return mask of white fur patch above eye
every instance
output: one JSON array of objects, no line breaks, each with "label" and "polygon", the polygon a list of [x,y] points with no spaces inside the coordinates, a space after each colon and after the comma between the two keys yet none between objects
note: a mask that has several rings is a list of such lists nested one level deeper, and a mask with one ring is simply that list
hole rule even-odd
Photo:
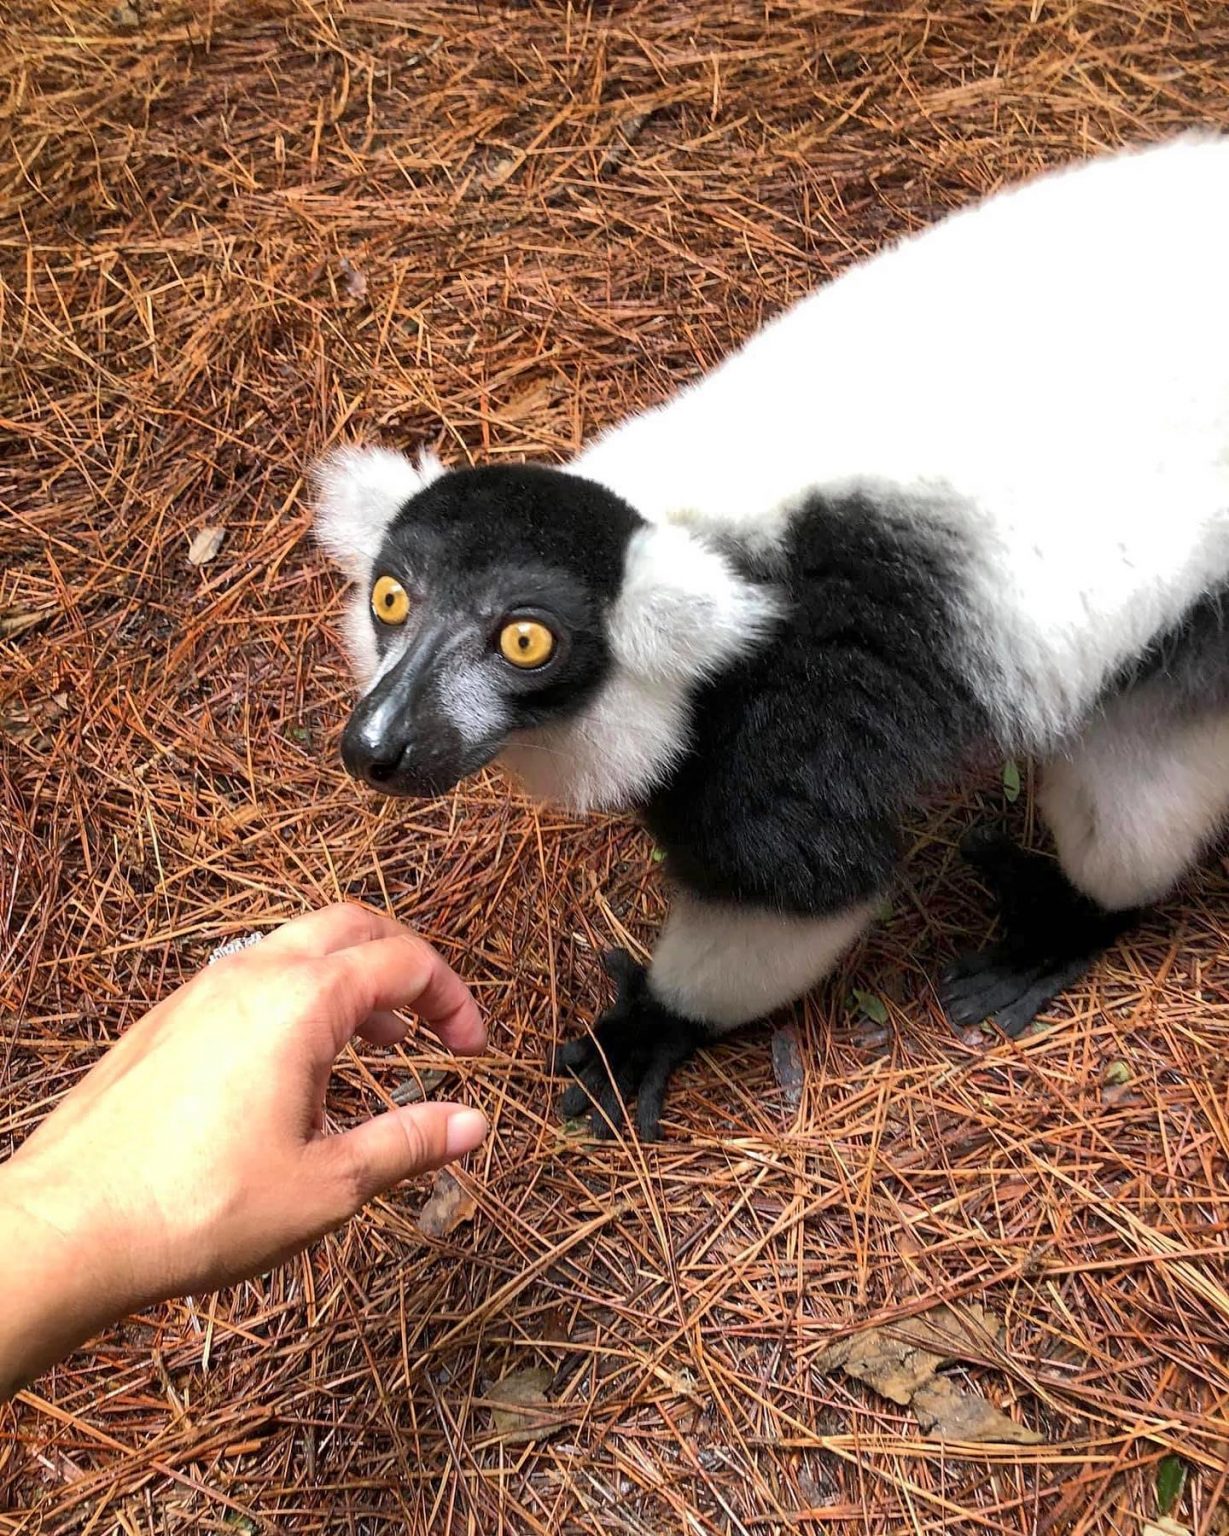
[{"label": "white fur patch above eye", "polygon": [[416,464],[401,453],[377,447],[346,446],[331,452],[314,468],[315,500],[315,532],[318,542],[353,581],[367,582],[387,528],[405,503],[446,471],[434,453],[424,451]]},{"label": "white fur patch above eye", "polygon": [[628,546],[622,586],[610,618],[610,643],[619,662],[634,674],[651,681],[696,683],[763,641],[781,614],[780,601],[771,590],[742,578],[720,553],[682,526],[659,523],[635,532]]}]

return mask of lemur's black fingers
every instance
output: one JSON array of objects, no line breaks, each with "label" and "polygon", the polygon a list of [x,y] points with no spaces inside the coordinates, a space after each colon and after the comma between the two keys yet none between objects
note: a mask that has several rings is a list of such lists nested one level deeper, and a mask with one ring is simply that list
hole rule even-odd
[{"label": "lemur's black fingers", "polygon": [[958,984],[984,975],[990,965],[1001,962],[1005,954],[1005,947],[999,943],[983,949],[964,952],[944,970],[940,979],[940,996],[959,990]]},{"label": "lemur's black fingers", "polygon": [[1014,1038],[1054,999],[1084,972],[1099,953],[1141,918],[1142,911],[1107,912],[1074,886],[1054,859],[1019,848],[996,830],[981,828],[968,836],[961,848],[993,895],[998,908],[1003,938],[979,954],[963,956],[943,979],[939,995],[949,1019],[958,1026],[990,1020]]},{"label": "lemur's black fingers", "polygon": [[607,974],[616,984],[621,999],[624,992],[633,987],[645,974],[644,967],[637,962],[625,948],[613,948],[603,952],[601,959],[602,965]]},{"label": "lemur's black fingers", "polygon": [[564,1069],[574,1080],[573,1084],[565,1093],[561,1102],[561,1112],[568,1118],[586,1111],[609,1080],[607,1060],[592,1037],[584,1037],[571,1043],[568,1049],[570,1057]]},{"label": "lemur's black fingers", "polygon": [[712,1036],[706,1026],[678,1015],[652,995],[645,970],[623,952],[608,962],[619,983],[619,998],[599,1019],[590,1034],[567,1043],[554,1054],[555,1071],[571,1073],[575,1081],[560,1098],[559,1111],[566,1119],[589,1111],[594,1136],[606,1140],[623,1128],[634,1100],[636,1126],[643,1140],[656,1140],[660,1134],[660,1119],[666,1087],[674,1069]]},{"label": "lemur's black fingers", "polygon": [[587,1088],[581,1083],[575,1083],[561,1095],[558,1104],[558,1111],[561,1118],[568,1120],[576,1118],[587,1111],[591,1104],[591,1099]]},{"label": "lemur's black fingers", "polygon": [[604,1062],[595,1054],[593,1059],[580,1070],[577,1081],[561,1096],[557,1107],[563,1119],[572,1119],[588,1114],[593,1135],[599,1139],[611,1139],[615,1126],[621,1126],[625,1119],[624,1107],[634,1097],[636,1088],[636,1070],[629,1060],[616,1069],[613,1081]]},{"label": "lemur's black fingers", "polygon": [[552,1062],[552,1069],[557,1076],[569,1072],[581,1072],[597,1055],[591,1036],[585,1035],[556,1047]]},{"label": "lemur's black fingers", "polygon": [[1040,965],[1022,969],[1008,960],[999,949],[983,952],[983,966],[976,968],[967,960],[964,975],[945,980],[940,989],[940,999],[950,1022],[957,1026],[969,1026],[979,1024],[1013,1005],[1039,982],[1045,973]]},{"label": "lemur's black fingers", "polygon": [[639,1138],[645,1142],[655,1142],[661,1140],[661,1119],[667,1085],[674,1069],[674,1063],[659,1059],[647,1071],[640,1085],[636,1106],[636,1119]]},{"label": "lemur's black fingers", "polygon": [[715,1038],[711,1028],[676,1015],[670,1017],[668,1024],[659,1037],[654,1054],[647,1066],[639,1086],[637,1106],[638,1126],[643,1140],[660,1140],[660,1122],[667,1086],[677,1068]]},{"label": "lemur's black fingers", "polygon": [[1088,968],[1094,956],[1081,956],[1060,969],[1047,972],[1039,977],[1012,1002],[994,1012],[990,1020],[1010,1038],[1017,1038],[1057,996],[1076,981]]},{"label": "lemur's black fingers", "polygon": [[1094,952],[1071,957],[1060,963],[1032,963],[1013,961],[1002,945],[983,952],[984,967],[977,971],[967,959],[965,975],[946,980],[939,992],[947,1017],[957,1027],[990,1022],[1012,1038],[1018,1037],[1056,997],[1079,978],[1096,958]]},{"label": "lemur's black fingers", "polygon": [[627,1063],[612,1078],[608,1074],[591,1095],[593,1105],[590,1121],[593,1137],[598,1140],[613,1140],[627,1122],[627,1107],[636,1096],[638,1073],[633,1064]]},{"label": "lemur's black fingers", "polygon": [[966,861],[975,867],[1000,867],[1015,851],[1015,845],[997,823],[982,823],[966,832],[959,842],[959,852]]}]

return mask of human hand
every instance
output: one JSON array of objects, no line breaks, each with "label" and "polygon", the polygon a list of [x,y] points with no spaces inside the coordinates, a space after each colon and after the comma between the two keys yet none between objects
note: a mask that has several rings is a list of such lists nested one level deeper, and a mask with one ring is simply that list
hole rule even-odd
[{"label": "human hand", "polygon": [[485,1034],[476,1005],[462,982],[430,947],[394,922],[356,906],[335,906],[294,920],[256,944],[204,970],[131,1027],[0,1170],[0,1388],[65,1352],[101,1326],[150,1301],[210,1289],[266,1270],[351,1217],[364,1203],[406,1177],[443,1164],[479,1146],[488,1129],[481,1113],[449,1103],[428,1103],[380,1114],[345,1134],[324,1135],[324,1094],[335,1057],[356,1033],[374,1043],[393,1043],[407,1030],[391,1009],[412,1009],[452,1051],[469,1054],[484,1048]]}]

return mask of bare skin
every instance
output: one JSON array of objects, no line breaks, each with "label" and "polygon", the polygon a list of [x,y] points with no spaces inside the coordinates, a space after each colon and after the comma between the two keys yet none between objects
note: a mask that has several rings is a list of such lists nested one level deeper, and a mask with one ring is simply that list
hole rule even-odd
[{"label": "bare skin", "polygon": [[428,1103],[383,1113],[341,1135],[324,1133],[324,1095],[336,1056],[355,1035],[384,1045],[401,1039],[407,1027],[391,1010],[410,1009],[456,1054],[477,1054],[485,1045],[485,1030],[471,994],[435,951],[398,924],[354,905],[339,905],[295,919],[258,944],[211,966],[140,1019],[0,1168],[0,1399],[110,1323],[153,1301],[209,1290],[268,1270],[352,1217],[365,1203],[407,1177],[443,1165],[480,1145],[488,1129],[480,1112],[453,1103]]}]

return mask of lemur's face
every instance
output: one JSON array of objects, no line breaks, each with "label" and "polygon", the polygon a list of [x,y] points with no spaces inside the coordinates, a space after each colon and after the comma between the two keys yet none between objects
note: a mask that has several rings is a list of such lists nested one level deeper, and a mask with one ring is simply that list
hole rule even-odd
[{"label": "lemur's face", "polygon": [[442,474],[410,498],[385,527],[368,576],[366,598],[374,675],[344,730],[341,753],[348,772],[386,795],[435,796],[494,759],[516,733],[562,721],[580,712],[603,686],[613,666],[607,619],[620,588],[627,544],[641,520],[621,500],[591,483],[556,470],[512,465]]}]

